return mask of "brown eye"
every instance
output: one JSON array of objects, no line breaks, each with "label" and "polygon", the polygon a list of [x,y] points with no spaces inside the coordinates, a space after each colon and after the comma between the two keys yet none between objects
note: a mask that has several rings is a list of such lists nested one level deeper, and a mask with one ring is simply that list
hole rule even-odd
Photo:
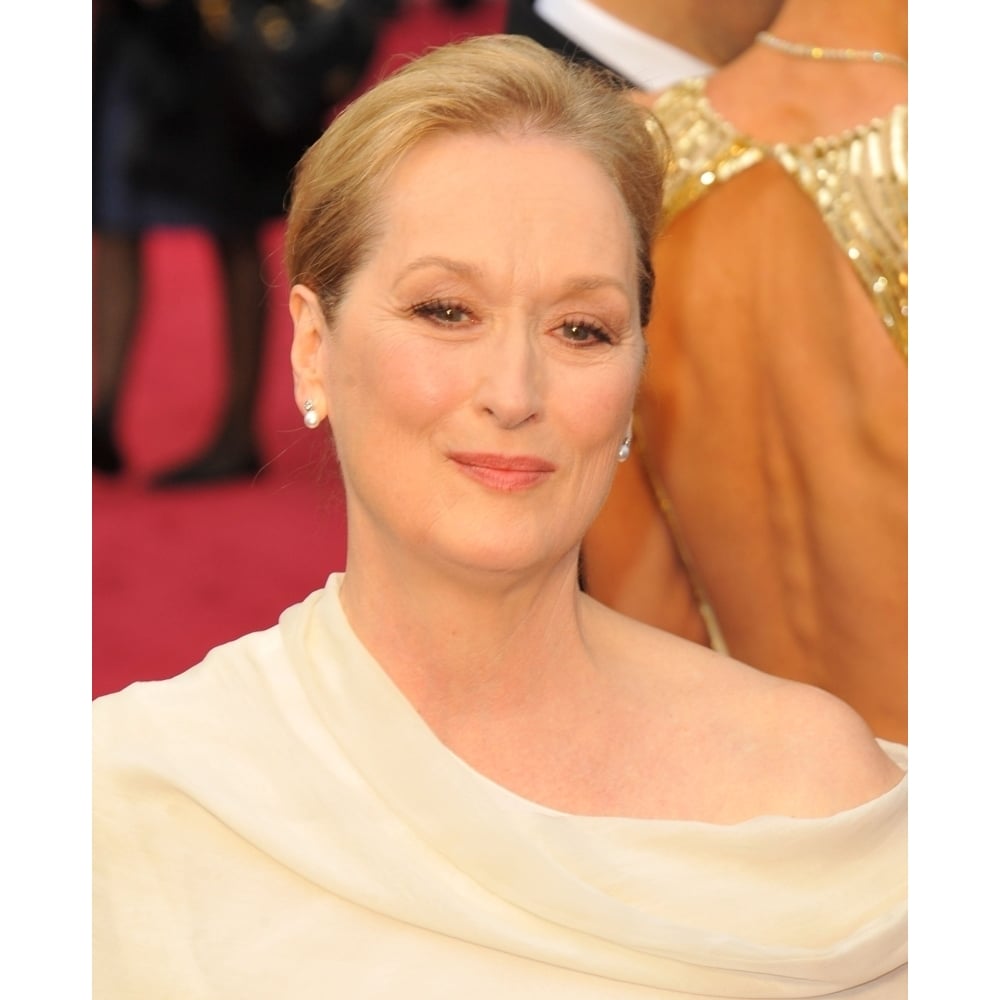
[{"label": "brown eye", "polygon": [[469,318],[469,314],[460,304],[448,302],[431,301],[418,304],[413,309],[414,314],[421,316],[446,325],[450,325],[463,322]]},{"label": "brown eye", "polygon": [[595,343],[610,343],[611,339],[602,328],[594,324],[576,321],[564,323],[561,328],[565,339],[573,344],[584,345]]}]

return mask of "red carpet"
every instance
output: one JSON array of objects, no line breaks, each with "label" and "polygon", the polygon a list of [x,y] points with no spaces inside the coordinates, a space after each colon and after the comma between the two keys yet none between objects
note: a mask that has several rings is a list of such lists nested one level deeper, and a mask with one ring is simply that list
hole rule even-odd
[{"label": "red carpet", "polygon": [[[284,608],[323,584],[329,573],[343,568],[344,542],[342,491],[326,433],[305,431],[291,395],[287,285],[280,267],[281,224],[274,224],[265,235],[272,283],[266,363],[257,423],[269,465],[257,480],[233,485],[159,493],[146,489],[148,476],[198,451],[211,434],[223,372],[222,308],[211,247],[199,231],[161,230],[151,234],[146,248],[148,282],[139,338],[122,411],[122,439],[130,467],[127,475],[119,480],[93,479],[93,696],[115,691],[134,681],[169,677],[197,663],[211,647],[252,630],[270,627]],[[409,54],[456,37],[501,31],[506,7],[501,0],[485,0],[463,14],[450,13],[440,4],[412,3],[386,28],[369,80],[378,77],[395,53]]]}]

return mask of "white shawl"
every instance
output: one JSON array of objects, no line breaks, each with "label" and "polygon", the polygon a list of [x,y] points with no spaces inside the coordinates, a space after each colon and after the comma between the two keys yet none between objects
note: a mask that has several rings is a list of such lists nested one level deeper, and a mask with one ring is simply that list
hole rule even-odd
[{"label": "white shawl", "polygon": [[[279,625],[214,649],[200,665],[168,681],[135,684],[94,704],[94,995],[98,1000],[231,997],[237,1000],[334,997],[503,998],[741,998],[826,997],[903,998],[906,990],[906,778],[882,798],[821,820],[764,817],[733,825],[568,815],[527,801],[477,773],[442,745],[353,634],[339,605],[339,573],[323,588],[282,614]],[[882,744],[899,765],[906,767],[906,748]]]}]

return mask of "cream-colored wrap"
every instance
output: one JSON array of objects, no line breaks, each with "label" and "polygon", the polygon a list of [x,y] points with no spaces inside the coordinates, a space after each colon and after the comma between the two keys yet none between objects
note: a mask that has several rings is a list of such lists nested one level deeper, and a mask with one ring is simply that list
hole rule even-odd
[{"label": "cream-colored wrap", "polygon": [[[341,612],[337,574],[323,588],[283,614],[279,625],[213,650],[201,664],[172,680],[135,685],[94,705],[94,997],[103,1000],[386,998],[645,998],[905,997],[907,779],[879,800],[824,820],[764,817],[734,825],[572,816],[529,802],[481,776],[444,747],[356,639]],[[886,743],[886,750],[905,767],[906,748]]]}]

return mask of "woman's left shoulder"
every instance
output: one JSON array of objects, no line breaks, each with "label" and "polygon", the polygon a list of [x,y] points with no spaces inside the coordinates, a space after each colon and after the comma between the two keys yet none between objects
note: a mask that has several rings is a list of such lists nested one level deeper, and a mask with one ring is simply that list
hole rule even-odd
[{"label": "woman's left shoulder", "polygon": [[799,815],[826,815],[852,808],[878,797],[893,788],[903,777],[904,771],[886,752],[860,714],[836,696],[818,687],[761,674],[760,696],[750,702],[758,707],[754,724],[758,739],[768,747],[767,755],[774,763],[774,778],[782,784]]},{"label": "woman's left shoulder", "polygon": [[625,675],[632,686],[641,688],[642,699],[653,717],[683,720],[684,750],[698,760],[706,775],[727,787],[732,812],[745,818],[766,813],[803,817],[827,816],[867,803],[892,789],[903,777],[903,769],[891,759],[859,713],[833,694],[817,687],[769,674],[732,658],[655,629],[628,621],[619,623],[627,641],[617,647],[626,653]]},{"label": "woman's left shoulder", "polygon": [[902,781],[905,771],[888,755],[860,714],[839,698],[818,687],[774,676],[724,657],[719,672],[725,679],[725,690],[713,683],[708,699],[719,701],[718,714],[712,715],[716,738],[730,758],[742,762],[733,766],[746,797],[747,815],[770,814],[804,818],[826,817],[861,806],[886,794]]}]

